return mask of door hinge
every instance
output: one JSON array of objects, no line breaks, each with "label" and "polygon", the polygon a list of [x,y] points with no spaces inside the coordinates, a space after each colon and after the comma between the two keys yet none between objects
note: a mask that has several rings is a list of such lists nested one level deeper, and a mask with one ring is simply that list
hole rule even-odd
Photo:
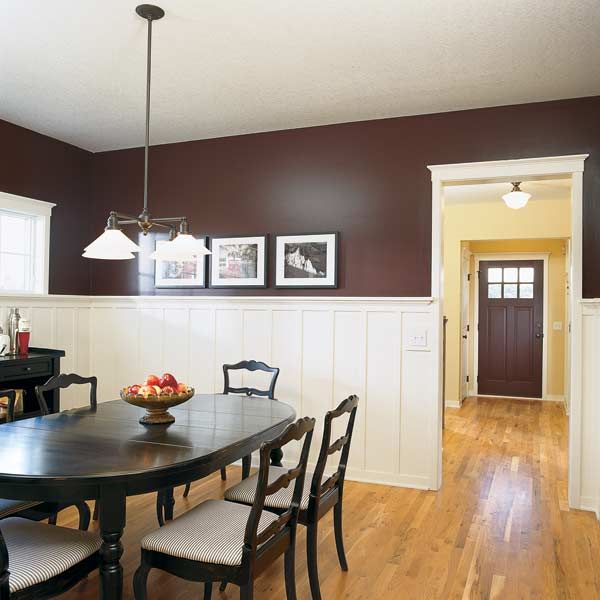
[{"label": "door hinge", "polygon": [[470,330],[470,326],[468,323],[466,326],[466,331],[469,332]]},{"label": "door hinge", "polygon": [[466,377],[466,381],[468,384],[470,379],[468,374]]},{"label": "door hinge", "polygon": [[471,275],[469,272],[467,275],[467,281],[471,281]]}]

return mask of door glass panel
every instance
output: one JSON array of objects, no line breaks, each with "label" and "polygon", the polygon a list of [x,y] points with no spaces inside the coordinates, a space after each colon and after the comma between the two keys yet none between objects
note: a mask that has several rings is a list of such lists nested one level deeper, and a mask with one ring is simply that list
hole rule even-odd
[{"label": "door glass panel", "polygon": [[519,286],[519,297],[522,298],[533,298],[533,284],[531,283],[521,283]]},{"label": "door glass panel", "polygon": [[493,283],[502,281],[502,269],[500,268],[489,268],[488,271],[488,282]]},{"label": "door glass panel", "polygon": [[518,280],[518,269],[516,268],[504,268],[504,282],[517,282]]},{"label": "door glass panel", "polygon": [[505,284],[504,287],[504,298],[517,298],[517,284]]},{"label": "door glass panel", "polygon": [[523,267],[519,269],[519,281],[522,282],[533,282],[534,280],[534,268],[530,267]]},{"label": "door glass panel", "polygon": [[501,298],[502,296],[502,285],[500,284],[489,284],[488,287],[488,298]]}]

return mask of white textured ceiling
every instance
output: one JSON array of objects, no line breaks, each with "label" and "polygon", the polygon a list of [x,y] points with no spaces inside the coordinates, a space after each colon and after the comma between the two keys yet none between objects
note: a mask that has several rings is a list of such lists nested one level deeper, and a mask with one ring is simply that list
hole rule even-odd
[{"label": "white textured ceiling", "polygon": [[[502,202],[502,196],[512,190],[511,183],[491,183],[444,186],[444,201],[448,204],[476,203],[487,202]],[[571,184],[569,179],[542,179],[544,180],[522,182],[520,188],[532,195],[531,201],[565,200],[570,202]]]},{"label": "white textured ceiling", "polygon": [[[168,14],[154,26],[154,57],[151,143],[155,144],[269,130],[600,94],[600,2],[594,0],[172,0],[159,2]],[[133,13],[137,2],[126,0],[12,0],[3,2],[0,23],[0,117],[94,151],[142,145],[145,84],[145,22]]]}]

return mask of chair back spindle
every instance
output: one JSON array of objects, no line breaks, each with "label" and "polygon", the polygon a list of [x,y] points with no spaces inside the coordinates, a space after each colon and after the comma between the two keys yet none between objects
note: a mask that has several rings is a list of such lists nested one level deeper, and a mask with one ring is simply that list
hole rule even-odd
[{"label": "chair back spindle", "polygon": [[[280,369],[275,367],[271,367],[263,362],[252,360],[244,360],[234,364],[223,364],[224,382],[224,394],[242,394],[266,397],[273,400],[275,397],[275,388]],[[238,387],[240,388],[231,387],[230,382],[229,371],[246,370],[252,372],[259,371],[271,373],[271,381],[268,390],[261,390],[251,387]]]},{"label": "chair back spindle", "polygon": [[[262,444],[260,450],[260,464],[255,495],[245,532],[244,541],[244,555],[250,555],[256,552],[258,547],[273,538],[287,527],[292,529],[291,534],[294,535],[299,511],[310,447],[316,419],[305,417],[286,427],[282,434],[273,440]],[[282,447],[293,440],[298,441],[304,438],[299,460],[296,466],[290,469],[269,484],[268,480],[271,452]],[[289,486],[294,481],[294,487],[291,504],[287,510],[280,514],[279,518],[257,535],[259,522],[263,511],[266,496],[274,494],[278,491]]]},{"label": "chair back spindle", "polygon": [[[348,460],[351,442],[358,406],[358,396],[351,395],[340,403],[336,409],[327,412],[325,416],[322,443],[315,470],[312,478],[308,511],[312,512],[317,510],[320,500],[337,488],[338,492],[342,496],[346,468]],[[344,435],[331,442],[332,426],[333,421],[349,413],[349,417]],[[341,451],[340,459],[336,471],[323,482],[323,477],[328,457]]]}]

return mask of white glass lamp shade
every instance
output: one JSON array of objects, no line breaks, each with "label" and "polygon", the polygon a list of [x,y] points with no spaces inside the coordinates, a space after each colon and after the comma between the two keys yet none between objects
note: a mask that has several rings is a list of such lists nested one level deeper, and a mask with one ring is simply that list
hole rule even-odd
[{"label": "white glass lamp shade", "polygon": [[522,191],[519,186],[519,183],[513,183],[513,189],[508,193],[502,196],[504,201],[508,207],[516,210],[517,209],[523,208],[531,197],[531,194]]},{"label": "white glass lamp shade", "polygon": [[204,242],[195,238],[189,234],[179,233],[173,240],[160,245],[156,249],[150,256],[151,259],[158,260],[172,260],[176,261],[195,260],[199,257],[212,254],[205,246]]},{"label": "white glass lamp shade", "polygon": [[134,258],[134,252],[140,252],[140,247],[131,240],[119,229],[106,229],[100,236],[84,249],[82,256],[93,259],[116,260],[125,260]]}]

